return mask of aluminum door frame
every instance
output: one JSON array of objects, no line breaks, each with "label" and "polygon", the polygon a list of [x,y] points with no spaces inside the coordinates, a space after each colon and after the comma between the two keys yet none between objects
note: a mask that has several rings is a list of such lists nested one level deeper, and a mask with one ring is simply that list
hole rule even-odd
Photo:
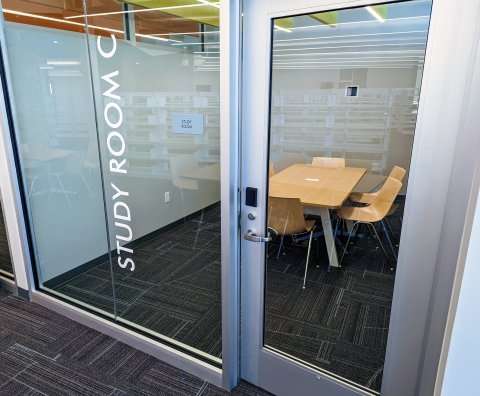
[{"label": "aluminum door frame", "polygon": [[[461,165],[462,158],[474,158],[479,149],[477,144],[468,145],[463,129],[463,109],[466,104],[473,71],[470,65],[476,52],[478,38],[476,34],[480,4],[473,0],[433,0],[433,4],[411,165],[395,288],[382,387],[382,394],[390,396],[405,396],[420,394],[432,394],[436,375],[441,346],[438,334],[443,334],[453,280],[443,273],[442,289],[438,288],[439,272],[445,265],[438,253],[447,251],[458,257],[461,232],[451,233],[463,229],[467,214],[457,210],[455,217],[450,202],[463,202],[470,196],[473,174],[463,174],[462,183],[455,183],[451,173]],[[241,211],[242,235],[252,228],[261,234],[266,227],[266,196],[267,176],[270,74],[271,19],[298,14],[383,3],[379,1],[351,0],[245,0],[244,17],[243,111],[242,122],[242,194],[247,186],[258,187],[258,207],[253,211],[242,202]],[[264,269],[265,249],[263,245],[242,241],[241,254],[241,349],[242,353],[241,377],[279,395],[299,394],[308,395],[322,393],[330,395],[369,394],[328,375],[309,368],[263,347]],[[436,345],[429,342],[428,336],[433,333],[437,339]],[[246,215],[255,211],[255,219],[250,221]],[[464,156],[454,155],[459,146]]]}]

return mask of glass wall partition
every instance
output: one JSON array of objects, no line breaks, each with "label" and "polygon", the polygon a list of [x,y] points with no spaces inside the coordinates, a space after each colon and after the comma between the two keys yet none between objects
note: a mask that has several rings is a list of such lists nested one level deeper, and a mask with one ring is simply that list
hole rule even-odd
[{"label": "glass wall partition", "polygon": [[266,263],[265,322],[264,337],[265,346],[371,391],[379,391],[381,386],[405,200],[431,10],[431,0],[413,0],[275,19],[273,24],[269,185],[268,226],[275,238],[269,247]]},{"label": "glass wall partition", "polygon": [[221,364],[220,227],[219,7],[217,2],[171,1],[142,2],[138,1],[90,1],[62,4],[52,1],[8,1],[3,1],[7,64],[9,68],[11,97],[15,109],[16,135],[21,157],[25,194],[28,199],[30,230],[33,236],[38,285],[42,290],[110,317],[119,323],[165,341],[217,364]]},{"label": "glass wall partition", "polygon": [[[9,70],[9,83],[10,100],[13,104],[16,139],[21,161],[25,195],[28,203],[28,214],[35,254],[35,267],[40,286],[57,295],[64,297],[90,309],[97,310],[110,317],[114,317],[114,304],[111,274],[93,277],[91,264],[108,257],[109,250],[107,241],[101,179],[98,163],[99,155],[91,85],[87,42],[85,38],[83,21],[73,23],[64,18],[69,13],[82,11],[81,5],[65,9],[52,1],[14,1],[4,0],[3,7],[5,42],[5,65]],[[83,273],[90,273],[86,279],[78,276]]]}]

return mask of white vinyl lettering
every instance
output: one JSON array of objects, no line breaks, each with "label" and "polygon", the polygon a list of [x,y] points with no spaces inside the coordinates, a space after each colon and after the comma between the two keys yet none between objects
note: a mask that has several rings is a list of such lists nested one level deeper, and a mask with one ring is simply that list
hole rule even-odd
[{"label": "white vinyl lettering", "polygon": [[102,48],[101,43],[101,36],[98,36],[97,39],[97,47],[98,51],[102,57],[107,58],[107,59],[113,57],[115,54],[117,46],[116,41],[116,37],[112,34],[111,33],[112,43],[112,48],[109,52],[105,52]]},{"label": "white vinyl lettering", "polygon": [[117,77],[119,74],[118,70],[108,74],[101,77],[102,79],[112,85],[111,86],[111,87],[104,92],[103,95],[112,99],[120,101],[121,97],[118,95],[113,94],[113,93],[116,89],[120,87],[121,86],[117,82],[113,81],[112,77]]},{"label": "white vinyl lettering", "polygon": [[[116,92],[120,85],[114,78],[120,78],[119,70],[115,70],[102,76],[101,79],[108,84],[102,95],[106,101],[103,111],[105,125],[113,130],[107,136],[106,143],[110,157],[117,157],[109,159],[109,169],[112,175],[118,174],[123,175],[128,174],[127,163],[126,158],[117,158],[123,156],[127,150],[127,143],[124,137],[120,131],[123,121],[123,112],[120,104],[122,100],[121,96]],[[117,261],[120,268],[124,269],[130,266],[130,271],[135,271],[135,265],[134,260],[130,257],[125,257],[125,255],[133,255],[134,251],[131,247],[128,247],[129,243],[133,241],[133,234],[131,222],[132,217],[127,198],[131,198],[129,192],[121,189],[111,181],[111,186],[113,190],[112,200],[113,204],[113,215],[116,221],[114,222],[116,229],[116,249],[118,256]],[[102,46],[101,36],[97,38],[97,49],[101,56],[106,59],[110,59],[115,55],[117,48],[116,37],[112,33],[112,48],[106,51]]]},{"label": "white vinyl lettering", "polygon": [[[125,151],[126,145],[125,141],[123,137],[120,133],[116,131],[111,131],[107,137],[107,146],[111,154],[118,157],[119,156],[123,155]],[[112,141],[115,137],[114,141],[118,141],[120,144],[120,149],[115,149],[112,145]]]},{"label": "white vinyl lettering", "polygon": [[119,241],[117,239],[116,243],[117,247],[117,254],[119,254],[120,255],[122,251],[129,253],[133,253],[133,249],[128,248],[124,246],[121,246]]},{"label": "white vinyl lettering", "polygon": [[[115,219],[127,221],[131,221],[130,209],[129,208],[124,202],[116,202],[114,205],[114,215]],[[120,214],[122,209],[124,210],[124,214]]]},{"label": "white vinyl lettering", "polygon": [[111,183],[112,188],[117,192],[115,193],[117,194],[113,195],[112,200],[114,201],[121,196],[124,196],[129,197],[129,193],[128,192],[124,192],[119,189],[114,183]]},{"label": "white vinyl lettering", "polygon": [[110,171],[113,173],[118,173],[127,174],[127,170],[122,168],[126,163],[126,159],[124,159],[120,162],[117,162],[119,161],[115,159],[111,159],[110,162]]},{"label": "white vinyl lettering", "polygon": [[[111,102],[110,102],[105,106],[104,113],[104,118],[107,124],[110,128],[115,129],[119,128],[122,124],[123,120],[123,113],[120,107],[117,103]],[[118,113],[116,118],[119,119],[115,122],[110,120],[109,115],[109,109],[113,109]]]},{"label": "white vinyl lettering", "polygon": [[115,226],[127,230],[128,234],[128,236],[116,235],[116,239],[124,241],[129,242],[132,240],[132,231],[130,226],[126,224],[115,222]]},{"label": "white vinyl lettering", "polygon": [[124,269],[130,264],[131,266],[130,270],[133,271],[135,270],[135,266],[134,261],[129,258],[127,258],[122,264],[122,258],[120,257],[118,257],[118,263],[120,267]]}]

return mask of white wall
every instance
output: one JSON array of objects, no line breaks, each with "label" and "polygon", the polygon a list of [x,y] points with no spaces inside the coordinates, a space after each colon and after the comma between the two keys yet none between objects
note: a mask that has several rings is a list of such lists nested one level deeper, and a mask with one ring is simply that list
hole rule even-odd
[{"label": "white wall", "polygon": [[479,339],[480,331],[480,312],[479,308],[480,294],[480,198],[477,202],[474,220],[465,266],[451,338],[441,393],[442,396],[475,395],[480,393],[479,377],[480,369],[480,343]]}]

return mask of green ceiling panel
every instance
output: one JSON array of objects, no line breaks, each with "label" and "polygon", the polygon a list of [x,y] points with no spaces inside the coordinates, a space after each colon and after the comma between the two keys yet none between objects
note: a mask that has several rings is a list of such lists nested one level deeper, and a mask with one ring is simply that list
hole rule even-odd
[{"label": "green ceiling panel", "polygon": [[388,9],[388,5],[379,5],[375,6],[372,6],[372,7],[382,18],[386,20],[387,18]]},{"label": "green ceiling panel", "polygon": [[274,25],[280,27],[280,28],[289,29],[293,28],[294,24],[294,18],[290,17],[288,17],[286,18],[277,19],[274,21]]},{"label": "green ceiling panel", "polygon": [[311,15],[311,17],[327,25],[334,27],[338,22],[338,11],[329,11],[331,12],[326,12],[314,14]]}]

